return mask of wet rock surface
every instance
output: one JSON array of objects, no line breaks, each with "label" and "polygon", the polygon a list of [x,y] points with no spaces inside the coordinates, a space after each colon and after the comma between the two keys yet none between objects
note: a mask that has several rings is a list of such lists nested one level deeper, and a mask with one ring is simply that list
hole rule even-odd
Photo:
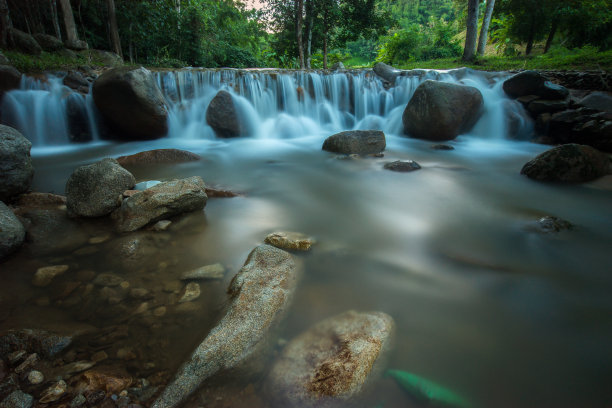
[{"label": "wet rock surface", "polygon": [[385,163],[383,167],[384,169],[396,172],[410,172],[421,169],[421,166],[417,162],[410,160],[406,161],[397,161]]},{"label": "wet rock surface", "polygon": [[189,360],[181,367],[175,377],[151,407],[156,408],[170,408],[178,406],[206,379],[221,370],[234,367],[242,363],[252,355],[259,354],[266,345],[265,339],[271,329],[281,320],[288,308],[297,283],[300,269],[289,253],[268,245],[261,245],[252,251],[241,269],[231,282],[228,292],[232,299],[227,313],[219,323],[196,349]]},{"label": "wet rock surface", "polygon": [[233,137],[244,136],[246,130],[244,125],[241,121],[230,93],[221,89],[215,96],[210,103],[206,111],[206,121],[213,129],[218,137],[229,138]]},{"label": "wet rock surface", "polygon": [[117,223],[118,229],[123,232],[136,230],[156,221],[184,213],[203,209],[206,204],[207,199],[204,182],[199,176],[161,183],[136,194],[124,200],[119,208],[113,215]]},{"label": "wet rock surface", "polygon": [[324,142],[322,149],[334,153],[349,155],[354,154],[361,155],[376,154],[385,150],[386,144],[385,134],[381,131],[375,130],[356,130],[341,132],[328,137]]},{"label": "wet rock surface", "polygon": [[380,312],[370,312],[362,313],[351,311],[324,320],[289,342],[270,372],[268,386],[270,396],[277,407],[297,406],[302,407],[332,407],[341,406],[361,392],[367,380],[376,375],[376,363],[388,348],[394,325],[392,317]]},{"label": "wet rock surface", "polygon": [[0,97],[4,96],[4,93],[19,87],[21,79],[21,73],[15,68],[13,66],[0,64]]},{"label": "wet rock surface", "polygon": [[17,130],[5,125],[0,125],[0,173],[2,176],[0,179],[0,201],[7,202],[19,194],[27,192],[30,188],[34,172],[30,154],[31,142],[27,139]]},{"label": "wet rock surface", "polygon": [[310,237],[305,234],[297,232],[275,232],[267,235],[264,241],[265,243],[281,249],[299,251],[309,251],[316,242],[314,238]]},{"label": "wet rock surface", "polygon": [[56,334],[42,330],[20,329],[22,330],[10,330],[0,336],[0,359],[6,359],[9,354],[16,351],[23,350],[27,352],[36,353],[47,358],[53,358],[67,348],[72,342],[72,337],[70,336]]},{"label": "wet rock surface", "polygon": [[405,109],[402,118],[405,133],[416,138],[438,141],[451,140],[471,129],[481,116],[484,103],[482,95],[477,89],[472,87],[427,80],[418,87]]},{"label": "wet rock surface", "polygon": [[612,162],[609,156],[589,146],[573,144],[566,144],[551,149],[539,155],[528,163],[522,168],[521,173],[532,179],[539,181],[578,182],[583,182],[590,181],[611,173],[612,169]]},{"label": "wet rock surface", "polygon": [[77,216],[90,217],[97,217],[109,214],[120,205],[119,197],[122,193],[135,185],[134,176],[118,164],[116,160],[107,158],[93,164],[80,167],[74,171],[68,180],[66,185],[67,207],[69,212]]},{"label": "wet rock surface", "polygon": [[223,279],[225,272],[225,267],[219,263],[208,265],[183,273],[181,276],[181,280],[208,280]]},{"label": "wet rock surface", "polygon": [[131,155],[118,157],[117,162],[123,166],[129,165],[152,164],[170,164],[202,160],[200,156],[194,153],[188,151],[176,149],[157,149],[155,150],[146,151]]},{"label": "wet rock surface", "polygon": [[7,396],[4,400],[0,401],[0,408],[28,408],[32,407],[34,399],[31,395],[25,393],[17,389]]},{"label": "wet rock surface", "polygon": [[556,233],[567,230],[572,230],[574,227],[570,222],[560,218],[552,216],[546,216],[539,219],[537,223],[539,231],[543,233]]},{"label": "wet rock surface", "polygon": [[10,254],[16,251],[22,244],[25,238],[25,228],[11,210],[0,200],[0,260]]},{"label": "wet rock surface", "polygon": [[152,73],[144,68],[122,67],[107,71],[98,77],[94,83],[92,93],[95,104],[109,124],[119,135],[127,138],[146,139],[152,139],[165,136],[168,130],[167,117],[168,113],[165,101]]},{"label": "wet rock surface", "polygon": [[504,82],[503,87],[504,91],[510,96],[514,98],[529,95],[535,95],[543,99],[550,99],[555,100],[560,99],[564,99],[569,95],[569,91],[564,87],[553,83],[549,81],[542,75],[535,71],[525,71],[515,75]]}]

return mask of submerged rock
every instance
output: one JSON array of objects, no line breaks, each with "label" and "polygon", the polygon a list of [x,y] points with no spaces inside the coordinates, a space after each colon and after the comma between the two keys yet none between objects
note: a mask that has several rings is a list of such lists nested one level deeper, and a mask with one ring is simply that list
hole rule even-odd
[{"label": "submerged rock", "polygon": [[211,280],[220,279],[224,278],[225,268],[220,262],[215,264],[208,265],[183,273],[181,276],[180,280],[205,280],[209,279]]},{"label": "submerged rock", "polygon": [[72,337],[59,335],[42,330],[20,329],[22,330],[10,330],[0,336],[0,359],[4,359],[12,352],[19,350],[25,350],[31,353],[36,353],[49,359],[54,357],[68,347],[72,342]]},{"label": "submerged rock", "polygon": [[30,395],[23,392],[19,390],[16,390],[9,394],[5,399],[0,402],[0,408],[28,408],[32,407],[34,398]]},{"label": "submerged rock", "polygon": [[282,407],[332,407],[341,406],[361,392],[366,381],[375,374],[378,368],[376,364],[384,352],[388,349],[394,325],[393,319],[385,313],[377,312],[358,313],[352,310],[322,321],[290,342],[285,348],[270,372],[268,387],[275,406]]},{"label": "submerged rock", "polygon": [[43,391],[39,400],[39,402],[45,404],[53,402],[58,400],[63,397],[67,390],[67,385],[65,381],[61,380]]},{"label": "submerged rock", "polygon": [[170,164],[202,160],[200,156],[194,153],[188,151],[176,149],[157,149],[155,150],[150,150],[127,156],[122,156],[116,159],[118,163],[123,166],[130,165],[153,164]]},{"label": "submerged rock", "polygon": [[316,243],[315,239],[304,234],[296,232],[274,232],[267,236],[264,241],[267,244],[272,245],[278,248],[287,250],[306,251],[310,250],[311,246]]},{"label": "submerged rock", "polygon": [[29,190],[34,173],[30,154],[31,142],[27,139],[17,130],[5,125],[0,125],[0,173],[2,176],[0,179],[0,201],[7,202],[16,196]]},{"label": "submerged rock", "polygon": [[384,165],[384,169],[397,172],[410,172],[421,169],[421,166],[417,162],[410,160],[406,161],[397,161],[386,163]]},{"label": "submerged rock", "polygon": [[380,153],[385,150],[386,144],[385,134],[381,131],[377,130],[354,130],[341,132],[328,137],[324,142],[322,149],[334,153],[350,155],[353,154],[364,155]]},{"label": "submerged rock", "polygon": [[69,269],[69,265],[56,265],[52,266],[44,267],[38,269],[35,274],[32,281],[32,285],[39,287],[45,287],[51,284],[51,283],[55,277],[63,274]]},{"label": "submerged rock", "polygon": [[0,200],[0,260],[18,249],[23,244],[25,237],[25,228],[11,210]]},{"label": "submerged rock", "polygon": [[124,200],[119,208],[113,215],[117,222],[118,229],[123,232],[134,231],[151,223],[187,212],[200,210],[205,207],[207,199],[204,182],[199,176],[161,183],[136,194]]},{"label": "submerged rock", "polygon": [[556,100],[557,99],[564,99],[569,95],[569,91],[562,86],[551,83],[546,78],[536,71],[525,71],[520,73],[519,73],[508,79],[503,84],[503,90],[510,96],[514,98],[530,95],[534,95],[544,99]]},{"label": "submerged rock", "polygon": [[140,139],[152,139],[166,136],[168,129],[167,118],[168,114],[167,107],[163,96],[152,73],[144,68],[123,67],[105,71],[94,83],[92,91],[94,102],[104,117],[115,130],[122,136]]},{"label": "submerged rock", "polygon": [[451,140],[471,129],[481,116],[484,104],[482,93],[473,87],[427,80],[418,87],[406,107],[402,117],[405,133],[413,137],[437,141]]},{"label": "submerged rock", "polygon": [[538,219],[538,225],[540,232],[547,233],[555,233],[560,232],[564,230],[570,230],[574,228],[571,223],[563,219],[557,217],[551,216],[546,216]]},{"label": "submerged rock", "polygon": [[199,284],[194,282],[191,282],[186,285],[185,290],[178,302],[181,303],[190,302],[195,300],[200,297],[201,292]]},{"label": "submerged rock", "polygon": [[122,193],[135,185],[135,180],[133,175],[118,164],[115,159],[107,158],[93,164],[80,167],[74,171],[68,180],[66,185],[67,207],[70,213],[78,216],[89,217],[97,217],[109,214],[120,205],[119,197]]},{"label": "submerged rock", "polygon": [[206,111],[206,121],[213,129],[218,137],[229,138],[244,135],[246,129],[244,125],[241,121],[230,93],[221,89],[215,96],[210,103]]},{"label": "submerged rock", "polygon": [[183,401],[206,379],[223,369],[229,369],[243,362],[252,355],[256,355],[264,349],[266,334],[283,318],[292,298],[298,279],[299,269],[291,255],[285,251],[266,245],[261,245],[252,251],[240,271],[231,282],[228,292],[232,299],[228,312],[202,343],[196,349],[189,360],[182,366],[174,379],[152,406],[152,408],[172,408],[177,406]]},{"label": "submerged rock", "polygon": [[521,174],[538,181],[581,182],[590,181],[608,174],[612,173],[612,162],[609,156],[589,146],[574,144],[567,144],[558,146],[543,153],[527,163],[522,167]]}]

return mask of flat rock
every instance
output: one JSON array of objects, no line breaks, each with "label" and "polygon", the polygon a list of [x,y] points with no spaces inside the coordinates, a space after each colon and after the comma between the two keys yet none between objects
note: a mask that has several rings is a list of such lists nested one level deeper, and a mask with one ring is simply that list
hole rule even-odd
[{"label": "flat rock", "polygon": [[220,262],[215,264],[208,265],[183,273],[181,276],[180,280],[210,280],[223,279],[225,272],[225,268]]},{"label": "flat rock", "polygon": [[353,130],[338,133],[328,137],[324,142],[322,149],[329,152],[348,155],[353,154],[364,155],[381,153],[386,147],[386,140],[385,135],[382,131],[376,130]]},{"label": "flat rock", "polygon": [[118,230],[122,232],[135,231],[151,223],[187,212],[202,210],[206,204],[207,198],[203,181],[199,176],[161,183],[134,195],[124,200],[119,208],[113,215],[116,221]]},{"label": "flat rock", "polygon": [[298,280],[300,269],[290,254],[284,251],[268,245],[261,245],[251,252],[242,268],[231,282],[228,292],[232,299],[227,313],[219,323],[196,349],[189,360],[181,367],[173,380],[154,403],[151,408],[172,408],[178,406],[206,379],[223,369],[229,369],[242,363],[251,356],[259,356],[266,345],[266,335],[284,316],[290,304]]},{"label": "flat rock", "polygon": [[273,367],[269,376],[269,387],[275,407],[331,407],[342,406],[360,393],[369,378],[377,375],[377,363],[382,355],[389,347],[390,338],[394,327],[393,319],[385,313],[377,312],[361,312],[349,311],[322,321],[307,331],[290,341]]},{"label": "flat rock", "polygon": [[34,173],[30,153],[32,143],[17,130],[5,125],[0,125],[0,173],[2,176],[0,179],[0,201],[8,202],[17,195],[29,191]]},{"label": "flat rock", "polygon": [[69,265],[55,265],[53,266],[43,267],[38,269],[35,274],[32,281],[32,285],[39,287],[45,287],[51,284],[54,278],[65,273],[69,269]]},{"label": "flat rock", "polygon": [[612,173],[612,162],[609,156],[589,146],[574,144],[565,144],[551,149],[539,155],[524,165],[520,173],[532,179],[539,181],[576,182],[583,182],[590,181],[608,174]]},{"label": "flat rock", "polygon": [[66,185],[67,207],[69,212],[77,216],[90,217],[99,217],[109,214],[120,205],[119,198],[122,193],[135,185],[134,176],[117,163],[115,159],[106,158],[98,162],[77,168],[69,178]]},{"label": "flat rock", "polygon": [[309,251],[312,245],[316,243],[315,239],[299,232],[274,232],[267,236],[264,241],[265,243],[281,249],[300,251]]},{"label": "flat rock", "polygon": [[146,151],[131,155],[118,157],[117,161],[121,166],[131,165],[154,164],[170,164],[197,161],[201,160],[200,156],[194,153],[188,151],[176,149],[157,149],[155,150]]},{"label": "flat rock", "polygon": [[396,172],[410,172],[421,169],[421,166],[417,162],[410,160],[406,161],[399,161],[389,162],[384,164],[384,169]]},{"label": "flat rock", "polygon": [[23,243],[25,239],[25,228],[19,220],[10,209],[0,200],[0,260],[18,249]]}]

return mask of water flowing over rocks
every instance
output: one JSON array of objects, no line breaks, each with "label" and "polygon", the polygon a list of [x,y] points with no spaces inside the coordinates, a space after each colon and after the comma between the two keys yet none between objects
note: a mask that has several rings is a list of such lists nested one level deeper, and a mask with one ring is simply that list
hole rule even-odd
[{"label": "water flowing over rocks", "polygon": [[544,76],[537,72],[533,71],[525,71],[515,75],[504,82],[503,87],[504,91],[510,96],[514,98],[530,95],[538,96],[539,98],[553,100],[564,99],[569,95],[569,91],[565,87],[555,84],[547,80]]},{"label": "water flowing over rocks", "polygon": [[123,232],[134,231],[154,222],[187,212],[198,211],[205,207],[207,199],[204,182],[199,176],[161,183],[129,197],[122,202],[121,206],[113,215],[117,223],[118,229]]},{"label": "water flowing over rocks", "polygon": [[218,137],[229,138],[244,135],[245,127],[240,118],[237,111],[231,95],[228,91],[220,90],[210,103],[206,111],[206,121],[213,129]]},{"label": "water flowing over rocks", "polygon": [[27,192],[30,188],[34,172],[30,155],[31,142],[15,129],[4,125],[0,125],[0,174],[3,176],[0,180],[0,200],[7,202],[19,194]]},{"label": "water flowing over rocks", "polygon": [[17,69],[12,66],[8,65],[0,65],[0,98],[7,92],[11,90],[19,88],[21,80],[21,73]]},{"label": "water flowing over rocks", "polygon": [[484,104],[482,94],[477,89],[472,87],[427,80],[418,87],[405,109],[402,118],[405,133],[413,137],[436,141],[451,140],[471,129],[480,117]]},{"label": "water flowing over rocks", "polygon": [[355,154],[361,155],[376,154],[380,153],[386,149],[386,140],[385,135],[382,131],[376,130],[354,130],[341,132],[328,137],[323,143],[322,150],[340,154],[344,154],[348,155]]},{"label": "water flowing over rocks", "polygon": [[14,28],[9,28],[10,34],[11,34],[14,47],[20,51],[26,54],[37,56],[42,53],[42,48],[34,38],[29,34]]},{"label": "water flowing over rocks", "polygon": [[138,68],[128,67],[122,67],[110,70],[101,75],[94,83],[92,92],[95,104],[112,128],[118,132],[118,136],[139,139],[152,139],[165,136],[168,130],[167,118],[168,114],[165,100],[151,72],[142,67]]},{"label": "water flowing over rocks", "polygon": [[276,407],[332,407],[343,406],[361,392],[368,378],[376,376],[377,362],[389,347],[390,339],[394,326],[393,318],[381,312],[370,312],[362,313],[350,311],[322,321],[290,342],[284,349],[280,357],[273,367],[269,376],[270,395]]},{"label": "water flowing over rocks", "polygon": [[572,144],[558,146],[543,153],[527,163],[526,163],[520,173],[532,179],[539,181],[576,182],[583,182],[590,181],[608,174],[612,173],[612,161],[609,156],[589,146]]},{"label": "water flowing over rocks", "polygon": [[84,217],[97,217],[109,214],[120,205],[119,198],[122,193],[135,185],[134,176],[126,170],[114,159],[107,158],[93,164],[80,167],[74,171],[68,180],[66,185],[67,207],[71,214]]},{"label": "water flowing over rocks", "polygon": [[202,160],[200,156],[194,153],[188,151],[176,149],[157,149],[155,150],[146,151],[131,155],[118,157],[117,161],[121,166],[148,164],[171,164]]},{"label": "water flowing over rocks", "polygon": [[25,237],[25,228],[11,210],[4,203],[0,201],[0,260],[18,249],[24,241]]},{"label": "water flowing over rocks", "polygon": [[205,380],[223,369],[233,368],[247,360],[250,356],[260,354],[265,347],[267,334],[284,316],[290,304],[299,277],[300,269],[290,254],[284,251],[268,245],[261,245],[251,252],[242,268],[233,279],[227,291],[232,299],[228,312],[219,323],[196,349],[189,360],[182,366],[174,379],[152,406],[152,408],[175,408],[183,401]]}]

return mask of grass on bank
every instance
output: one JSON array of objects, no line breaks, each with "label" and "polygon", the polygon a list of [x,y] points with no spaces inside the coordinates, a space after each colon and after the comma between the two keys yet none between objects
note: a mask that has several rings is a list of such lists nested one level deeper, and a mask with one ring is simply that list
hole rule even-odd
[{"label": "grass on bank", "polygon": [[13,50],[2,50],[2,52],[9,60],[12,65],[21,72],[28,73],[40,73],[46,71],[76,69],[83,66],[87,66],[95,68],[107,67],[116,65],[116,61],[110,60],[102,54],[94,50],[87,50],[78,52],[56,53],[42,52],[39,56],[35,56],[21,53]]}]

